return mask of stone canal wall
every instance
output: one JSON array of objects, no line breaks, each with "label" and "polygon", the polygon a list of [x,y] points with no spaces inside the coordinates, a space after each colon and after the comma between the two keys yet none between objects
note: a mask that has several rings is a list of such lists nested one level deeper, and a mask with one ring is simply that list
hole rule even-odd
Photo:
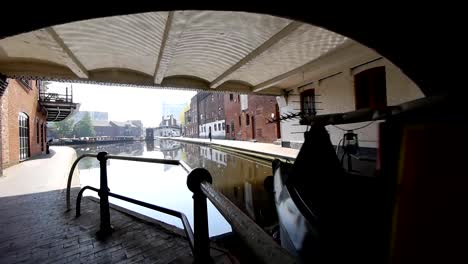
[{"label": "stone canal wall", "polygon": [[299,152],[297,149],[285,148],[274,144],[254,142],[243,141],[225,140],[213,139],[210,143],[209,139],[192,138],[180,137],[172,137],[168,139],[185,142],[208,145],[212,147],[220,147],[229,150],[241,153],[242,154],[264,159],[270,159],[279,158],[283,159],[294,160]]}]

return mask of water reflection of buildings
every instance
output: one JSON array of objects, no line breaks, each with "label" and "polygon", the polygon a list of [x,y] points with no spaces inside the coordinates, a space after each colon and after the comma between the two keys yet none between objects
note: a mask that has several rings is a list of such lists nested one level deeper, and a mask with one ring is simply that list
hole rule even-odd
[{"label": "water reflection of buildings", "polygon": [[227,166],[227,155],[226,153],[212,148],[201,146],[200,147],[200,156],[204,158],[205,159],[210,160],[216,163],[220,164],[224,166]]},{"label": "water reflection of buildings", "polygon": [[271,168],[257,163],[253,161],[226,153],[225,152],[202,146],[190,144],[184,144],[183,149],[187,157],[186,162],[193,167],[202,166],[211,172],[213,179],[213,186],[222,193],[239,208],[246,213],[261,226],[265,227],[274,224],[277,220],[273,197],[265,191],[263,182],[266,177],[272,174]]},{"label": "water reflection of buildings", "polygon": [[[102,151],[106,151],[111,154],[120,155],[143,156],[146,143],[146,152],[159,152],[162,154],[154,153],[149,156],[156,157],[163,157],[167,159],[180,159],[186,161],[191,168],[199,167],[203,167],[209,170],[213,178],[213,186],[262,227],[272,226],[277,220],[273,197],[264,190],[263,183],[266,176],[271,175],[271,168],[247,159],[218,150],[207,147],[194,144],[181,143],[176,141],[168,140],[157,140],[153,141],[111,144],[99,146],[95,145],[77,148],[78,155],[85,153],[96,153]],[[80,169],[98,168],[100,163],[94,158],[82,160],[79,164]],[[164,165],[164,172],[174,168],[174,165]],[[109,160],[110,164],[115,161]]]}]

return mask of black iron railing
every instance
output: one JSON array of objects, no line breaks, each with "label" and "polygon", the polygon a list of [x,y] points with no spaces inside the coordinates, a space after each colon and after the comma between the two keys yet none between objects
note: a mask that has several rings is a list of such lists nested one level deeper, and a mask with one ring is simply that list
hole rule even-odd
[{"label": "black iron railing", "polygon": [[40,92],[39,97],[40,101],[42,102],[61,103],[73,103],[73,95],[71,94],[66,93],[66,94],[53,93],[47,92]]},{"label": "black iron railing", "polygon": [[[110,222],[109,196],[174,216],[181,219],[184,229],[195,259],[195,263],[208,263],[212,262],[210,255],[210,242],[208,228],[207,197],[231,225],[234,231],[238,234],[241,239],[253,252],[261,263],[295,263],[295,259],[286,250],[281,247],[257,225],[239,209],[223,195],[213,189],[211,176],[208,170],[201,168],[191,169],[184,161],[174,160],[108,155],[105,151],[97,154],[86,154],[79,157],[73,164],[69,174],[67,186],[67,206],[69,210],[71,209],[70,198],[70,192],[73,173],[79,161],[84,158],[89,157],[94,157],[98,159],[100,163],[100,189],[86,186],[80,190],[76,203],[76,212],[77,218],[80,214],[80,204],[84,190],[92,190],[98,192],[100,199],[100,229],[97,234],[101,237],[105,237],[113,231]],[[188,172],[187,181],[188,188],[194,193],[193,197],[194,205],[194,230],[193,232],[186,217],[183,213],[166,208],[150,204],[117,194],[110,192],[107,182],[107,159],[112,159],[154,163],[182,166],[184,170]]]}]

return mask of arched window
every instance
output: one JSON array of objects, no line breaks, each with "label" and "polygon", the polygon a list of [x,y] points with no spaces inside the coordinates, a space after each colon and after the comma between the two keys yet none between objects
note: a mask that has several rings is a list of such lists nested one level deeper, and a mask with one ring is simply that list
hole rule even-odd
[{"label": "arched window", "polygon": [[19,157],[20,161],[25,160],[30,157],[29,142],[29,118],[27,114],[23,113],[19,113],[18,119],[19,127],[19,148],[20,152]]}]

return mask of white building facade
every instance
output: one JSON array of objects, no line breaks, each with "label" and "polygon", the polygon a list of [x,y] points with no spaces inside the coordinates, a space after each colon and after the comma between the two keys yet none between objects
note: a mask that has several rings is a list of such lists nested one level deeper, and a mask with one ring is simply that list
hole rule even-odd
[{"label": "white building facade", "polygon": [[[288,95],[277,97],[281,115],[300,112],[314,112],[318,115],[353,111],[363,108],[397,105],[412,100],[424,97],[422,92],[415,83],[411,80],[396,66],[376,52],[353,41],[333,51],[326,56],[319,58],[306,70],[290,78],[302,78],[301,84],[288,91]],[[360,148],[376,148],[378,139],[378,122],[364,122],[335,126],[326,126],[333,144],[338,145],[346,130],[352,130],[358,134]],[[304,140],[304,133],[307,127],[299,124],[299,119],[289,119],[281,122],[282,147],[300,148]],[[365,126],[364,128],[355,130],[355,129]]]}]

